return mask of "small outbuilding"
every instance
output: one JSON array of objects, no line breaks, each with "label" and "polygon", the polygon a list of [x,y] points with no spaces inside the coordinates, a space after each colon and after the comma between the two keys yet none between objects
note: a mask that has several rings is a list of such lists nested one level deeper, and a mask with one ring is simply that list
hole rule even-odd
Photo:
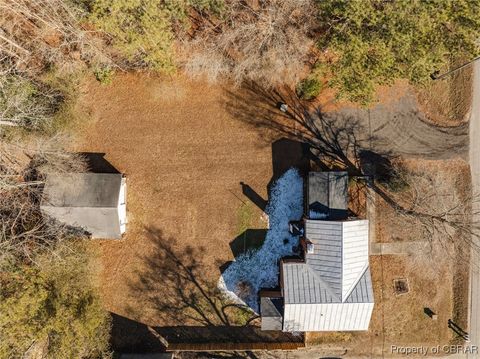
[{"label": "small outbuilding", "polygon": [[283,327],[283,318],[282,314],[283,310],[283,298],[280,291],[260,291],[260,307],[262,316],[261,327],[262,330],[273,331],[281,331]]},{"label": "small outbuilding", "polygon": [[41,204],[41,209],[43,213],[69,226],[82,228],[94,238],[119,239],[126,230],[127,219],[126,210],[126,179],[121,173],[75,173],[61,174],[49,174],[46,179],[43,198]]}]

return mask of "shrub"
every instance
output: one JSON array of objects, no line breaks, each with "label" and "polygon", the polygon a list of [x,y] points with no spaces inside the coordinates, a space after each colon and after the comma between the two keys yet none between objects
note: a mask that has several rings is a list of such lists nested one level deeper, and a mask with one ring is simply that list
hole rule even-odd
[{"label": "shrub", "polygon": [[479,55],[478,41],[480,22],[478,15],[480,8],[480,2],[466,0],[444,1],[385,1],[371,0],[357,1],[331,0],[316,2],[319,10],[319,26],[325,30],[319,44],[322,49],[329,49],[334,61],[331,65],[331,84],[337,88],[340,95],[350,100],[366,104],[372,101],[376,85],[389,85],[397,79],[404,78],[415,84],[430,81],[430,74],[448,64],[451,55],[463,55],[469,59]]},{"label": "shrub", "polygon": [[108,348],[110,325],[109,315],[103,308],[101,301],[92,284],[92,275],[88,252],[82,244],[68,246],[64,244],[57,249],[54,255],[42,255],[37,258],[37,266],[21,265],[8,273],[4,271],[1,279],[0,306],[0,357],[5,358],[21,357],[33,347],[41,347],[42,357],[57,358],[95,358],[109,356]]},{"label": "shrub", "polygon": [[33,130],[45,129],[51,122],[63,99],[62,95],[57,91],[42,83],[32,80],[26,76],[18,74],[5,76],[0,79],[0,125],[9,126],[17,126]]},{"label": "shrub", "polygon": [[182,32],[188,24],[188,13],[191,8],[201,12],[221,13],[224,5],[222,0],[185,0],[179,1],[163,0],[128,0],[124,1],[106,0],[92,0],[90,6],[90,14],[89,19],[100,29],[109,35],[114,45],[128,61],[132,66],[145,66],[159,72],[170,73],[175,70],[174,43],[176,32]]},{"label": "shrub", "polygon": [[298,96],[302,99],[307,100],[311,100],[315,98],[319,95],[322,88],[322,85],[320,81],[316,78],[309,78],[302,80],[297,86],[296,91]]},{"label": "shrub", "polygon": [[114,75],[115,73],[113,69],[109,67],[102,67],[94,69],[94,74],[96,79],[102,84],[107,85],[111,83]]},{"label": "shrub", "polygon": [[256,82],[264,86],[269,87],[285,83],[292,84],[296,83],[305,69],[305,65],[309,58],[314,43],[311,37],[311,30],[315,20],[315,8],[313,0],[266,0],[248,4],[238,1],[228,2],[227,20],[196,33],[187,50],[186,67],[187,72],[194,76],[206,75],[212,82],[220,78],[228,78],[239,84],[245,80]]}]

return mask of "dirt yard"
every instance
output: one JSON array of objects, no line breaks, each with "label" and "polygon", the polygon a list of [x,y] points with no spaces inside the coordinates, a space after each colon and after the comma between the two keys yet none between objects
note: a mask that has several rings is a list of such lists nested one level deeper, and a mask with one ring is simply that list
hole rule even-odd
[{"label": "dirt yard", "polygon": [[[117,76],[111,85],[101,85],[92,80],[83,85],[76,111],[91,119],[78,128],[75,149],[80,151],[106,153],[105,158],[121,172],[127,175],[127,194],[128,224],[126,237],[119,241],[101,241],[96,244],[101,249],[103,265],[103,294],[109,311],[151,325],[183,325],[191,318],[165,316],[166,305],[186,305],[192,293],[180,293],[177,288],[185,277],[180,275],[182,264],[188,270],[193,266],[203,286],[215,287],[223,265],[234,258],[232,251],[262,240],[244,233],[248,229],[265,229],[267,224],[261,209],[267,199],[267,186],[272,177],[272,148],[270,139],[263,140],[254,129],[232,117],[226,106],[222,88],[178,79],[174,81],[139,74]],[[171,272],[166,273],[160,261],[173,258],[160,243],[168,243],[181,263],[172,263]]]}]

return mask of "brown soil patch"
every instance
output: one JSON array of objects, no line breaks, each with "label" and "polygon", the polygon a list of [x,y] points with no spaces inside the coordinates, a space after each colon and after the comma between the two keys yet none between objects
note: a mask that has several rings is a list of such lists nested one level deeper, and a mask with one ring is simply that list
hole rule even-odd
[{"label": "brown soil patch", "polygon": [[75,150],[106,153],[106,159],[127,176],[127,207],[129,221],[125,238],[119,241],[104,241],[92,243],[101,249],[103,266],[102,289],[108,310],[151,325],[184,325],[183,318],[165,320],[161,312],[164,308],[152,305],[153,297],[169,296],[178,284],[169,282],[170,278],[155,276],[157,282],[150,292],[139,289],[148,284],[144,276],[153,275],[152,266],[161,264],[158,243],[154,243],[145,229],[155,229],[155,236],[161,241],[167,241],[180,258],[196,261],[196,274],[200,273],[202,283],[215,285],[220,276],[220,266],[234,258],[229,244],[247,228],[265,228],[266,224],[261,211],[242,192],[240,182],[244,182],[262,198],[267,200],[267,185],[272,176],[272,157],[270,141],[262,141],[254,129],[232,117],[224,102],[224,92],[222,88],[180,78],[172,80],[136,74],[115,76],[113,83],[107,86],[89,80],[82,88],[82,94],[77,106],[78,110],[89,115],[92,119],[77,130],[78,138]]}]

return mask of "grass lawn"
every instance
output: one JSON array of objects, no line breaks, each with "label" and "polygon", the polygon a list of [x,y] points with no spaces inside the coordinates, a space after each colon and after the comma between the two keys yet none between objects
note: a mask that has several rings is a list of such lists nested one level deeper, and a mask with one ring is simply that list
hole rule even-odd
[{"label": "grass lawn", "polygon": [[[442,126],[456,126],[468,121],[468,115],[470,111],[472,97],[473,67],[470,66],[451,74],[442,79],[429,82],[426,86],[420,87],[416,90],[419,103],[421,109],[425,114],[427,119],[434,124]],[[469,59],[460,59],[450,67],[455,68],[467,62]],[[446,73],[449,69],[445,69],[440,73]]]}]

